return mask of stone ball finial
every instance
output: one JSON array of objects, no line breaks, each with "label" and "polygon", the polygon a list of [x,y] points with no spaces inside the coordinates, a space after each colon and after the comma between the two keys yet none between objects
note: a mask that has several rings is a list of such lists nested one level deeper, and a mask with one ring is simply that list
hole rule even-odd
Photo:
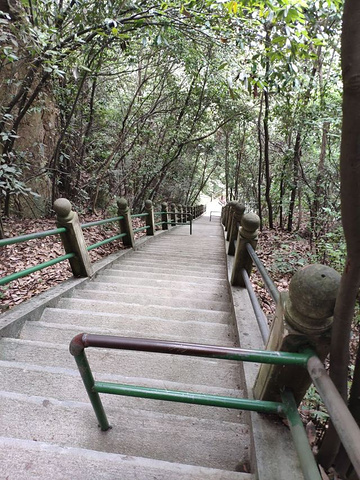
[{"label": "stone ball finial", "polygon": [[260,219],[258,215],[252,212],[243,215],[241,222],[241,225],[243,229],[249,232],[254,232],[259,228],[260,224]]},{"label": "stone ball finial", "polygon": [[341,278],[340,274],[330,267],[318,264],[314,264],[303,268],[294,274],[289,286],[289,299],[285,306],[286,313],[286,317],[290,325],[299,330],[306,333],[321,333],[327,331],[331,325],[334,309]]},{"label": "stone ball finial", "polygon": [[234,212],[237,217],[241,217],[244,213],[245,211],[245,207],[244,205],[240,203],[236,203],[236,205],[234,207]]},{"label": "stone ball finial", "polygon": [[117,200],[118,209],[125,211],[128,207],[128,205],[127,200],[123,197],[121,197],[121,198]]},{"label": "stone ball finial", "polygon": [[71,210],[71,204],[69,200],[65,198],[59,198],[54,202],[53,207],[56,213],[59,217],[66,217],[70,214]]},{"label": "stone ball finial", "polygon": [[146,210],[150,210],[152,207],[152,201],[150,200],[146,200],[145,203],[145,208]]}]

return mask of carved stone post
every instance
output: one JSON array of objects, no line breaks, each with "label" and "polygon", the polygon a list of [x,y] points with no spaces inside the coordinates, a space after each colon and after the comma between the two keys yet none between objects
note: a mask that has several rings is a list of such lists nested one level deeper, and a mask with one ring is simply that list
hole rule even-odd
[{"label": "carved stone post", "polygon": [[232,257],[235,253],[235,240],[237,239],[239,226],[240,223],[244,214],[245,208],[241,203],[236,203],[233,207],[233,220],[231,224],[231,229],[229,237],[228,255],[232,255]]},{"label": "carved stone post", "polygon": [[153,205],[151,200],[146,200],[145,203],[145,211],[147,214],[148,212],[146,224],[150,227],[146,230],[146,235],[151,236],[153,236],[155,232],[155,225],[154,212]]},{"label": "carved stone post", "polygon": [[[341,277],[333,268],[317,264],[305,267],[297,272],[291,280],[288,293],[280,293],[280,299],[266,348],[268,350],[290,352],[298,352],[307,347],[314,349],[321,360],[324,360],[329,351],[330,343],[330,332],[335,303]],[[262,363],[254,387],[255,398],[266,400],[280,400],[280,390],[285,387],[292,389],[297,404],[301,401],[312,381],[304,368],[297,366],[266,365]]]},{"label": "carved stone post", "polygon": [[76,256],[70,259],[69,260],[74,277],[88,277],[92,276],[93,272],[89,255],[77,213],[72,211],[70,201],[64,198],[59,198],[54,203],[53,207],[57,215],[57,223],[58,227],[66,227],[67,231],[60,234],[66,253],[75,253]]},{"label": "carved stone post", "polygon": [[122,233],[126,233],[126,236],[122,238],[123,244],[130,247],[134,248],[135,243],[130,210],[126,198],[121,198],[117,201],[118,209],[118,215],[124,217],[123,219],[119,220],[120,232]]},{"label": "carved stone post", "polygon": [[162,230],[168,230],[168,206],[165,202],[161,204],[161,212]]},{"label": "carved stone post", "polygon": [[179,204],[177,208],[178,214],[178,223],[182,223],[183,221],[183,208],[181,204]]},{"label": "carved stone post", "polygon": [[177,220],[177,215],[176,206],[173,202],[171,205],[171,224],[172,226],[176,226]]},{"label": "carved stone post", "polygon": [[228,203],[229,207],[229,208],[228,212],[226,230],[227,234],[226,236],[226,240],[229,241],[230,237],[231,230],[232,226],[233,218],[234,208],[237,203],[238,202],[233,201]]},{"label": "carved stone post", "polygon": [[245,286],[242,275],[241,270],[245,269],[250,277],[252,266],[252,260],[247,251],[246,244],[250,243],[255,250],[256,248],[258,237],[258,229],[260,225],[260,218],[254,213],[247,213],[242,216],[241,225],[240,229],[238,230],[235,256],[231,278],[231,284],[234,286],[239,286],[243,287]]}]

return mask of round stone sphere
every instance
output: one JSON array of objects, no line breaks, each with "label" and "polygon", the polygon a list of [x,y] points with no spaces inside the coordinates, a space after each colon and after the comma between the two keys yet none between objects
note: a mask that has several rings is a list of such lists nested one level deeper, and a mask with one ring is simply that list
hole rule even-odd
[{"label": "round stone sphere", "polygon": [[291,281],[289,287],[289,297],[293,308],[305,317],[316,319],[325,319],[333,316],[333,314],[341,277],[339,273],[330,267],[319,264],[315,264],[307,266],[296,272]]},{"label": "round stone sphere", "polygon": [[121,198],[117,200],[117,204],[119,209],[124,210],[126,210],[128,206],[127,200],[123,197],[121,197]]},{"label": "round stone sphere", "polygon": [[69,200],[65,198],[58,198],[54,203],[53,207],[55,211],[59,217],[65,217],[69,215],[71,211],[71,204]]},{"label": "round stone sphere", "polygon": [[244,215],[243,216],[241,222],[241,226],[247,231],[251,232],[255,231],[259,228],[260,224],[260,220],[258,215],[254,213],[251,212]]}]

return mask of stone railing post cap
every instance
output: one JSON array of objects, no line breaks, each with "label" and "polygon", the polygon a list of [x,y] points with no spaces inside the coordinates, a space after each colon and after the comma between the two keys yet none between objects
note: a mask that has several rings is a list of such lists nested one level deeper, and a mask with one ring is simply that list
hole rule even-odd
[{"label": "stone railing post cap", "polygon": [[150,208],[152,207],[152,201],[148,199],[148,200],[145,201],[145,208],[149,209]]},{"label": "stone railing post cap", "polygon": [[336,299],[341,279],[341,275],[331,267],[319,264],[313,264],[305,267],[297,271],[291,280],[289,287],[289,297],[293,308],[301,314],[309,318],[318,319],[325,319],[333,316]]},{"label": "stone railing post cap", "polygon": [[234,207],[237,214],[243,214],[245,210],[245,206],[244,205],[240,203],[236,203],[236,205]]},{"label": "stone railing post cap", "polygon": [[241,221],[241,225],[245,230],[250,231],[255,231],[259,228],[260,224],[260,219],[258,215],[254,213],[251,212],[244,215],[243,216]]},{"label": "stone railing post cap", "polygon": [[53,207],[55,211],[59,217],[65,217],[69,215],[71,211],[71,204],[69,200],[65,198],[60,198],[56,200],[55,201]]},{"label": "stone railing post cap", "polygon": [[123,197],[119,199],[118,198],[117,203],[118,207],[122,209],[126,209],[128,206],[128,204],[126,198]]}]

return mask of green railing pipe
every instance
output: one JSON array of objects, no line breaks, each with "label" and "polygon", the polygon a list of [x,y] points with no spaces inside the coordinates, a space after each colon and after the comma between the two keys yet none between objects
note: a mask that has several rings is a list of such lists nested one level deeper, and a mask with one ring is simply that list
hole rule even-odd
[{"label": "green railing pipe", "polygon": [[62,227],[63,228],[59,228],[51,230],[40,232],[36,232],[24,235],[11,238],[5,239],[0,240],[0,247],[14,244],[26,242],[30,240],[42,238],[66,232],[66,228]]},{"label": "green railing pipe", "polygon": [[293,439],[294,445],[299,457],[300,464],[305,480],[321,480],[322,478],[310,447],[306,432],[298,411],[294,396],[289,390],[285,390],[281,394],[283,405]]},{"label": "green railing pipe", "polygon": [[107,239],[105,239],[96,243],[86,247],[88,251],[90,251],[101,246],[109,243],[118,239],[125,237],[128,234],[124,233],[123,233],[116,235]]},{"label": "green railing pipe", "polygon": [[145,217],[149,215],[148,213],[141,213],[137,214],[133,214],[129,216],[132,218],[134,218]]},{"label": "green railing pipe", "polygon": [[116,216],[118,217],[114,217],[107,219],[81,224],[81,228],[84,229],[89,228],[94,226],[98,226],[106,224],[115,222],[123,219],[125,217],[121,216]]},{"label": "green railing pipe", "polygon": [[315,354],[311,351],[301,353],[255,350],[250,350],[232,347],[223,347],[217,346],[159,340],[128,337],[121,337],[106,335],[84,334],[76,336],[80,338],[84,348],[91,347],[95,347],[116,349],[145,351],[150,352],[203,357],[240,361],[285,365],[299,365],[306,368],[308,360]]},{"label": "green railing pipe", "polygon": [[134,233],[140,232],[146,230],[150,228],[151,227],[147,225],[147,226],[140,227],[136,229],[133,230],[133,234]]},{"label": "green railing pipe", "polygon": [[264,281],[265,285],[273,300],[277,304],[280,298],[280,294],[276,286],[270,277],[267,271],[253,248],[250,243],[247,243],[246,246],[248,252],[253,261],[261,275]]},{"label": "green railing pipe", "polygon": [[99,382],[95,381],[93,388],[94,392],[128,396],[183,403],[238,409],[250,411],[256,411],[260,413],[275,414],[280,414],[284,413],[283,404],[279,402],[264,401],[238,398],[223,396],[202,394],[198,393],[181,391],[168,390],[145,387],[123,384],[116,384],[108,382]]},{"label": "green railing pipe", "polygon": [[350,460],[357,474],[360,479],[360,430],[354,418],[351,414],[347,406],[327,372],[323,364],[317,356],[311,356],[308,361],[307,369],[312,380],[327,409],[332,422],[347,453]]},{"label": "green railing pipe", "polygon": [[32,267],[30,267],[20,272],[14,273],[0,279],[0,286],[4,285],[10,282],[26,276],[30,274],[48,267],[69,259],[75,257],[75,253],[70,253],[63,255],[54,259],[47,261]]}]

